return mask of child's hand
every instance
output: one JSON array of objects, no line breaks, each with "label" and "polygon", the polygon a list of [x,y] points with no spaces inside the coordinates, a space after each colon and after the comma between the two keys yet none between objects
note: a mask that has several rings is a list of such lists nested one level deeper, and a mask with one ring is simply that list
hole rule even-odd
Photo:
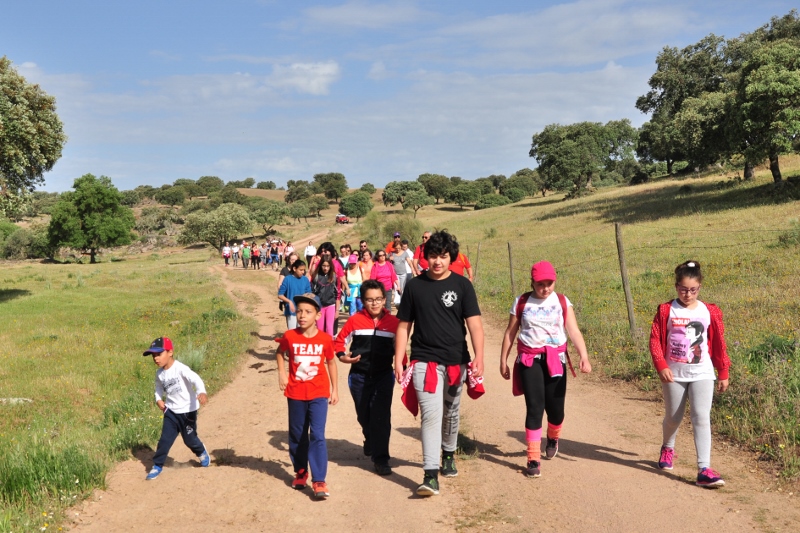
[{"label": "child's hand", "polygon": [[333,390],[330,397],[329,402],[330,405],[335,405],[337,404],[339,400],[338,395],[338,391],[334,390]]},{"label": "child's hand", "polygon": [[156,402],[159,409],[163,412],[167,411],[166,410],[166,406],[164,401],[163,400],[159,400]]},{"label": "child's hand", "polygon": [[284,391],[288,383],[288,376],[285,375],[285,373],[280,373],[279,376],[279,390]]},{"label": "child's hand", "polygon": [[508,366],[507,361],[501,360],[500,365],[500,373],[503,378],[507,380],[509,380],[511,376],[510,375],[510,371]]},{"label": "child's hand", "polygon": [[197,398],[201,405],[201,406],[205,406],[208,402],[208,398],[206,393],[200,393],[202,394],[198,394]]},{"label": "child's hand", "polygon": [[664,383],[670,383],[674,381],[673,375],[670,369],[666,368],[662,370],[659,373],[660,380]]},{"label": "child's hand", "polygon": [[296,314],[296,309],[294,303],[291,301],[289,301],[288,306],[289,304],[289,309],[291,313],[292,314]]},{"label": "child's hand", "polygon": [[348,352],[348,353],[340,358],[339,359],[341,362],[351,364],[358,362],[361,358],[360,354],[356,356],[352,356],[352,352]]},{"label": "child's hand", "polygon": [[726,380],[719,380],[718,383],[717,387],[719,392],[724,392],[728,389],[729,383],[729,379],[724,379]]},{"label": "child's hand", "polygon": [[590,362],[589,361],[588,357],[582,357],[580,360],[579,364],[579,368],[582,373],[589,373],[592,371],[592,367]]},{"label": "child's hand", "polygon": [[395,375],[396,381],[399,384],[403,383],[402,382],[402,377],[403,371],[396,363],[395,365],[394,371]]}]

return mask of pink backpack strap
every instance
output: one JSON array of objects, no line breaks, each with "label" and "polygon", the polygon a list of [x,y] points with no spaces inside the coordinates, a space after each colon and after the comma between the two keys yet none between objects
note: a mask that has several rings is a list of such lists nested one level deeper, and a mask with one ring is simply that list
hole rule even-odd
[{"label": "pink backpack strap", "polygon": [[[566,333],[566,320],[567,316],[568,308],[566,301],[566,297],[561,293],[557,293],[557,296],[562,309],[562,318],[564,322],[564,328]],[[567,362],[573,377],[578,377],[571,362],[568,350],[565,351]]]}]

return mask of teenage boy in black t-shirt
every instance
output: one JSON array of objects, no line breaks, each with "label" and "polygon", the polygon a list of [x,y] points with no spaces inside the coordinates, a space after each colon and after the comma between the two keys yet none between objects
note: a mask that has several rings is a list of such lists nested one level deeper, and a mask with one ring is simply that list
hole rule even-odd
[{"label": "teenage boy in black t-shirt", "polygon": [[424,478],[416,493],[422,496],[431,496],[439,493],[438,481],[440,449],[442,454],[441,474],[447,478],[458,475],[454,458],[460,421],[459,414],[461,392],[466,376],[466,366],[470,359],[465,331],[469,330],[475,357],[472,363],[473,376],[477,377],[483,375],[484,361],[484,334],[477,298],[472,284],[462,276],[454,275],[448,268],[459,252],[458,242],[445,230],[431,234],[424,248],[429,267],[425,273],[408,281],[397,314],[400,321],[397,329],[395,352],[395,374],[397,381],[401,382],[403,361],[412,323],[414,328],[411,344],[412,383],[420,406]]}]

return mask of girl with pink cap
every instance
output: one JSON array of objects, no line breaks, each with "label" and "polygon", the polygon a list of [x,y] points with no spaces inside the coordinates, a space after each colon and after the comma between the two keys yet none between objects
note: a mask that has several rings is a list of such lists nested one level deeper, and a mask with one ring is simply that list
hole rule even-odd
[{"label": "girl with pink cap", "polygon": [[580,357],[579,368],[582,373],[591,373],[591,366],[583,337],[579,329],[571,302],[563,295],[555,292],[556,272],[551,263],[543,261],[534,264],[531,270],[532,290],[516,298],[510,312],[510,317],[501,348],[500,373],[507,380],[512,378],[507,359],[518,333],[517,354],[513,370],[513,389],[514,395],[524,394],[527,408],[525,427],[527,446],[527,461],[525,473],[528,477],[540,477],[542,423],[543,413],[547,413],[547,442],[545,450],[546,458],[551,459],[556,456],[564,415],[567,364],[575,377],[567,350],[567,336],[571,340]]}]

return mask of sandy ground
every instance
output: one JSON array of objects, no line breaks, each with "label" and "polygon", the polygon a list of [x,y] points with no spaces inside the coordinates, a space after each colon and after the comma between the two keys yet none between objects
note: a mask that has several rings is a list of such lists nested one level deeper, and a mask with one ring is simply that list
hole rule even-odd
[{"label": "sandy ground", "polygon": [[414,489],[422,479],[419,423],[403,408],[396,388],[391,446],[393,474],[385,478],[374,474],[370,460],[362,455],[360,430],[347,386],[347,365],[339,365],[340,403],[330,408],[327,427],[330,500],[317,502],[309,491],[291,490],[292,471],[288,455],[286,402],[277,385],[274,339],[285,327],[276,305],[276,273],[227,269],[220,265],[214,267],[241,308],[259,321],[257,348],[251,350],[232,383],[211,398],[199,418],[199,433],[213,457],[212,467],[203,469],[179,440],[160,478],[145,482],[152,452],[143,452],[114,468],[107,478],[107,487],[70,512],[72,531],[331,531],[581,531],[640,532],[705,531],[800,531],[800,507],[795,494],[777,491],[744,453],[715,441],[712,465],[724,475],[728,485],[716,491],[695,487],[695,452],[688,425],[679,433],[676,467],[672,473],[660,472],[655,465],[660,444],[661,404],[624,387],[580,376],[569,383],[566,418],[558,457],[542,464],[542,478],[528,479],[521,473],[524,461],[524,399],[512,397],[510,386],[496,371],[502,331],[486,327],[487,394],[478,400],[463,398],[461,432],[473,440],[479,451],[458,461],[459,477],[440,480],[441,495],[426,499],[415,496]]}]

